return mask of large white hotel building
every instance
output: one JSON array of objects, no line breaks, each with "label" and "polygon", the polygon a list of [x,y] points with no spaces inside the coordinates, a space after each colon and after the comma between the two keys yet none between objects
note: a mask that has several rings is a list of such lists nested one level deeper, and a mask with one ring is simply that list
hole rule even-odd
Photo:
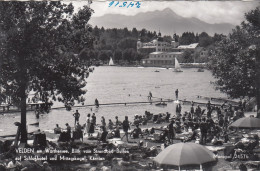
[{"label": "large white hotel building", "polygon": [[156,39],[150,42],[144,43],[139,40],[137,42],[137,50],[138,52],[142,52],[149,53],[149,58],[143,59],[141,60],[143,66],[147,66],[164,67],[173,67],[174,65],[175,58],[179,59],[180,57],[181,59],[184,50],[189,49],[194,50],[198,45],[198,43],[194,43],[189,45],[181,45],[180,47],[178,42],[172,41],[171,43],[160,41]]}]

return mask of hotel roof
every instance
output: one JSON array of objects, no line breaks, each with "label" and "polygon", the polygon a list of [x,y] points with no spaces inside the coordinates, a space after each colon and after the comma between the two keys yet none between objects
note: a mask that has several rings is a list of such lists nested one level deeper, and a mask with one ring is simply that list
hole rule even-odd
[{"label": "hotel roof", "polygon": [[192,43],[194,44],[186,45],[181,45],[176,48],[180,49],[195,49],[198,45],[200,43]]},{"label": "hotel roof", "polygon": [[153,52],[149,54],[157,55],[162,54],[169,55],[173,54],[171,55],[181,54],[184,52]]}]

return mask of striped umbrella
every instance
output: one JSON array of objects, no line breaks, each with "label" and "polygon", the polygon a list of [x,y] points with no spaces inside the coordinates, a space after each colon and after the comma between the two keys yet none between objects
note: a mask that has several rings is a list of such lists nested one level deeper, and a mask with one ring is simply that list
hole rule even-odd
[{"label": "striped umbrella", "polygon": [[256,129],[260,128],[260,120],[259,118],[251,117],[245,117],[241,118],[237,120],[230,125],[230,127],[240,128],[244,129],[242,128],[247,128]]},{"label": "striped umbrella", "polygon": [[154,159],[156,162],[162,165],[171,165],[175,166],[194,165],[200,165],[204,163],[215,161],[214,154],[202,145],[193,143],[178,143],[169,146],[156,156]]}]

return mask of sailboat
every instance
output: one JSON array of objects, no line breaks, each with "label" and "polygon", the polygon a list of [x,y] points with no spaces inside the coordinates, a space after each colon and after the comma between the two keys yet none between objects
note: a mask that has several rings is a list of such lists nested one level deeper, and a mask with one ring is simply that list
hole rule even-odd
[{"label": "sailboat", "polygon": [[110,57],[109,66],[114,66],[114,63],[112,57]]},{"label": "sailboat", "polygon": [[176,57],[175,59],[175,67],[173,72],[183,72],[181,69],[180,65]]}]

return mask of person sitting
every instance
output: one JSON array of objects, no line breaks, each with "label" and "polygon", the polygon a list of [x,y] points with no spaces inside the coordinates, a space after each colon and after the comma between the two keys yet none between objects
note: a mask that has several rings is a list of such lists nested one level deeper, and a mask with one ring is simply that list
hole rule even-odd
[{"label": "person sitting", "polygon": [[154,134],[155,133],[155,129],[156,128],[152,127],[149,133],[150,134]]},{"label": "person sitting", "polygon": [[136,125],[140,124],[140,120],[138,116],[139,115],[135,115],[134,121],[133,124]]},{"label": "person sitting", "polygon": [[73,139],[80,139],[81,138],[83,142],[83,133],[81,125],[80,126],[79,122],[77,122],[75,127],[75,131],[73,133]]},{"label": "person sitting", "polygon": [[113,133],[113,138],[121,138],[120,135],[120,131],[118,126],[112,131]]},{"label": "person sitting", "polygon": [[185,142],[189,142],[193,140],[197,140],[196,139],[199,135],[199,131],[200,130],[197,129],[193,130],[192,135],[188,137],[188,138],[183,141]]},{"label": "person sitting", "polygon": [[167,112],[166,113],[165,122],[169,122],[170,116],[171,114]]},{"label": "person sitting", "polygon": [[142,123],[143,125],[147,125],[148,120],[146,116],[144,115],[142,118]]},{"label": "person sitting", "polygon": [[131,134],[132,134],[134,139],[139,138],[139,136],[140,134],[143,138],[143,134],[141,129],[140,129],[138,124],[137,124],[135,129],[133,130]]},{"label": "person sitting", "polygon": [[60,134],[61,132],[61,127],[58,126],[60,125],[56,124],[56,128],[54,128],[54,134]]},{"label": "person sitting", "polygon": [[159,124],[163,121],[162,116],[162,114],[159,114],[157,119],[156,123]]},{"label": "person sitting", "polygon": [[107,137],[108,133],[106,129],[106,127],[102,126],[102,130],[101,135],[99,139],[99,141],[103,142],[104,143],[108,142],[107,141]]},{"label": "person sitting", "polygon": [[219,140],[215,135],[214,137],[211,141],[212,144],[216,146],[223,145],[223,142]]},{"label": "person sitting", "polygon": [[114,126],[114,124],[111,119],[109,119],[108,128],[108,129],[112,130]]},{"label": "person sitting", "polygon": [[46,171],[52,171],[52,169],[49,165],[47,161],[44,161],[43,164],[43,170]]},{"label": "person sitting", "polygon": [[67,130],[66,134],[67,138],[65,138],[69,141],[71,138],[71,128],[69,124],[67,123],[65,124],[67,128],[66,128]]},{"label": "person sitting", "polygon": [[115,124],[115,125],[120,127],[122,124],[121,120],[120,122],[117,115],[115,118],[116,119]]},{"label": "person sitting", "polygon": [[14,159],[16,158],[12,158],[12,159],[7,165],[7,167],[8,171],[17,171],[21,170],[22,166],[20,162],[19,164],[19,162]]},{"label": "person sitting", "polygon": [[43,148],[46,147],[47,143],[46,142],[46,134],[39,129],[38,130],[38,131],[34,133],[34,138],[33,145],[36,146]]},{"label": "person sitting", "polygon": [[160,142],[165,142],[167,137],[168,137],[169,133],[168,129],[166,127],[160,135],[159,143]]},{"label": "person sitting", "polygon": [[258,135],[254,135],[254,140],[249,143],[247,147],[247,150],[251,151],[255,149],[255,148],[259,146],[259,139]]},{"label": "person sitting", "polygon": [[181,122],[180,121],[176,121],[175,128],[176,126],[176,133],[181,133],[182,131],[181,126]]}]

